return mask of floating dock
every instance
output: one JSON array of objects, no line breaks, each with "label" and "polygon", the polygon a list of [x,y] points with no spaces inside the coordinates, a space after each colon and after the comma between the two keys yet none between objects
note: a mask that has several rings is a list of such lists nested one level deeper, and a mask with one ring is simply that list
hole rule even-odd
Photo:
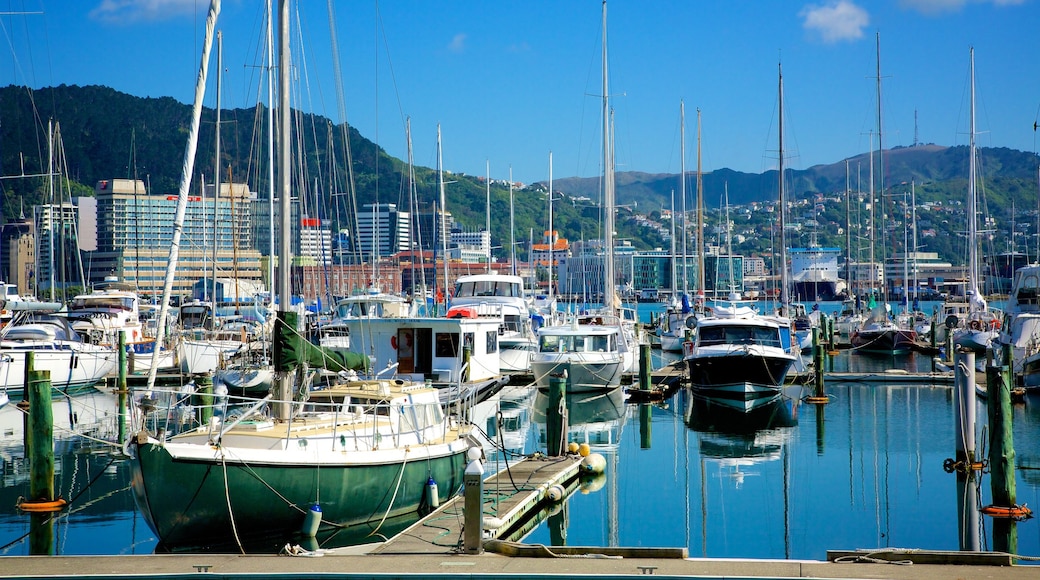
[{"label": "floating dock", "polygon": [[[528,522],[539,523],[538,514],[549,500],[547,496],[550,486],[559,485],[569,491],[576,487],[582,457],[575,455],[559,457],[537,457],[520,460],[484,479],[484,540],[516,540],[518,531],[527,528],[524,524]],[[459,551],[463,538],[464,497],[456,496],[427,516],[373,550],[371,554],[447,554]]]},{"label": "floating dock", "polygon": [[931,372],[913,373],[897,369],[891,369],[887,371],[862,373],[852,372],[824,372],[824,382],[837,382],[841,383],[854,382],[888,383],[897,384],[946,385],[951,385],[955,382],[953,372]]}]

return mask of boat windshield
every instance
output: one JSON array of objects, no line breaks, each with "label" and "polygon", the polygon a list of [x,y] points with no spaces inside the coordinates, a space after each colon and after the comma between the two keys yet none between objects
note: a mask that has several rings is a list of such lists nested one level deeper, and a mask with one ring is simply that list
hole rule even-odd
[{"label": "boat windshield", "polygon": [[558,352],[562,353],[573,352],[608,352],[613,350],[613,335],[571,336],[546,335],[539,338],[539,348],[540,352]]},{"label": "boat windshield", "polygon": [[488,280],[484,281],[472,281],[457,283],[455,291],[455,297],[487,297],[491,296],[504,297],[518,297],[522,296],[522,292],[520,284],[506,281],[499,281]]},{"label": "boat windshield", "polygon": [[110,309],[115,310],[126,310],[128,311],[133,309],[133,299],[128,297],[113,297],[87,297],[75,298],[70,306],[71,310],[95,309],[102,310]]},{"label": "boat windshield", "polygon": [[778,329],[769,327],[749,326],[743,325],[739,326],[711,326],[698,329],[698,345],[707,346],[723,344],[755,344],[776,347],[781,347]]}]

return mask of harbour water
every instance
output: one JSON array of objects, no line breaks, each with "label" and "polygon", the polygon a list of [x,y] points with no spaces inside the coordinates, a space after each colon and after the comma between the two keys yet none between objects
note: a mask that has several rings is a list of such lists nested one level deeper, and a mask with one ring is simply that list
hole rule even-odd
[{"label": "harbour water", "polygon": [[[585,442],[608,459],[606,476],[585,482],[564,502],[554,507],[523,541],[548,545],[688,547],[691,557],[823,559],[828,549],[881,548],[962,549],[966,530],[977,532],[981,549],[992,549],[994,521],[970,508],[989,504],[989,473],[969,484],[970,494],[958,493],[957,475],[944,471],[943,463],[955,453],[952,386],[827,383],[830,404],[819,406],[802,403],[802,387],[790,387],[781,399],[750,412],[737,412],[680,391],[665,402],[649,405],[626,404],[622,393],[568,399],[572,440]],[[159,543],[137,510],[129,488],[130,468],[114,447],[88,439],[71,439],[58,430],[57,487],[72,506],[55,520],[53,554],[149,554]],[[544,400],[531,386],[511,385],[473,410],[473,420],[487,435],[489,470],[503,469],[519,455],[545,449]],[[1,410],[0,555],[29,555],[32,520],[14,509],[17,498],[28,494],[28,470],[21,453],[19,411],[11,404]],[[1040,396],[1031,396],[1013,408],[1017,468],[1017,501],[1035,508],[1040,502]],[[99,440],[109,437],[106,419],[115,413],[114,396],[98,393],[55,401],[55,415],[65,413],[82,425],[88,418],[98,425],[91,431]],[[892,368],[928,370],[929,358],[918,354],[877,358],[843,352],[833,360],[834,370],[882,371]],[[1040,557],[1040,523],[1029,519],[1017,524],[1017,554]],[[979,401],[977,439],[984,448],[986,401]],[[508,451],[493,453],[492,442]]]}]

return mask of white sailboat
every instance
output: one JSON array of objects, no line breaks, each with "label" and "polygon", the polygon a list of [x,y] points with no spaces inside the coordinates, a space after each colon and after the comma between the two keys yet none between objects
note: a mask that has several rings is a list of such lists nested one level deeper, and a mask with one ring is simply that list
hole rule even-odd
[{"label": "white sailboat", "polygon": [[[681,292],[677,281],[676,250],[674,228],[676,218],[673,206],[672,219],[673,228],[672,243],[672,258],[671,263],[672,289],[669,306],[661,316],[657,330],[662,352],[681,352],[684,344],[688,337],[687,319],[693,314],[685,286]],[[681,234],[683,238],[682,251],[682,277],[685,282],[687,272],[685,243],[687,231],[686,222],[686,195],[685,142],[685,110],[684,103],[680,102],[680,142],[681,158],[680,191],[683,216]]]},{"label": "white sailboat", "polygon": [[607,9],[605,0],[602,5],[603,44],[602,49],[603,158],[604,178],[603,202],[604,208],[604,248],[603,309],[574,318],[570,323],[543,327],[538,330],[539,350],[531,355],[531,370],[540,389],[548,388],[550,377],[566,374],[571,393],[599,389],[607,390],[619,386],[622,372],[634,372],[639,362],[634,352],[634,336],[625,329],[619,314],[620,300],[616,293],[613,257],[615,204],[614,195],[613,152],[611,142],[611,123],[608,93],[607,52]]},{"label": "white sailboat", "polygon": [[979,353],[984,353],[994,339],[998,337],[1001,317],[989,307],[980,291],[979,282],[979,268],[977,218],[978,208],[977,192],[975,128],[975,94],[974,49],[970,49],[970,89],[971,99],[970,108],[968,197],[966,206],[968,233],[967,237],[969,262],[968,267],[969,279],[965,294],[968,304],[963,317],[959,319],[953,332],[954,343],[958,346],[971,349]]},{"label": "white sailboat", "polygon": [[[323,392],[322,404],[294,400],[293,393],[307,390],[307,383],[293,384],[307,365],[350,376],[350,369],[367,366],[366,358],[311,346],[298,334],[296,313],[291,310],[289,268],[280,267],[277,278],[278,317],[276,325],[276,398],[240,399],[246,404],[233,421],[226,407],[206,425],[172,437],[143,430],[131,439],[132,485],[138,507],[164,547],[232,545],[241,550],[250,541],[295,542],[305,520],[312,524],[308,534],[370,523],[376,530],[387,517],[414,515],[421,504],[437,505],[443,492],[461,487],[467,452],[478,444],[467,436],[467,427],[443,413],[437,390],[402,380],[348,380]],[[279,158],[281,232],[290,232],[290,110],[289,105],[288,0],[280,0],[280,133],[283,137]],[[220,1],[211,0],[199,82],[204,87],[210,44]],[[279,264],[292,264],[291,240],[284,234],[279,243]],[[197,139],[203,88],[197,88],[191,136]],[[185,198],[192,165],[187,159],[180,192]],[[175,235],[171,261],[175,261],[179,236]],[[194,148],[190,140],[186,159]],[[173,277],[167,277],[167,294]]]}]

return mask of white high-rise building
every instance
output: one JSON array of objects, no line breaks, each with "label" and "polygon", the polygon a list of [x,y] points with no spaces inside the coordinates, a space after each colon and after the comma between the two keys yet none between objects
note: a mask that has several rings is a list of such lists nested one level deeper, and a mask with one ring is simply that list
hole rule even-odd
[{"label": "white high-rise building", "polygon": [[410,229],[410,213],[398,210],[396,204],[390,203],[382,204],[365,204],[357,216],[357,235],[354,240],[360,250],[362,260],[372,262],[379,258],[387,257],[409,249],[408,245]]}]

